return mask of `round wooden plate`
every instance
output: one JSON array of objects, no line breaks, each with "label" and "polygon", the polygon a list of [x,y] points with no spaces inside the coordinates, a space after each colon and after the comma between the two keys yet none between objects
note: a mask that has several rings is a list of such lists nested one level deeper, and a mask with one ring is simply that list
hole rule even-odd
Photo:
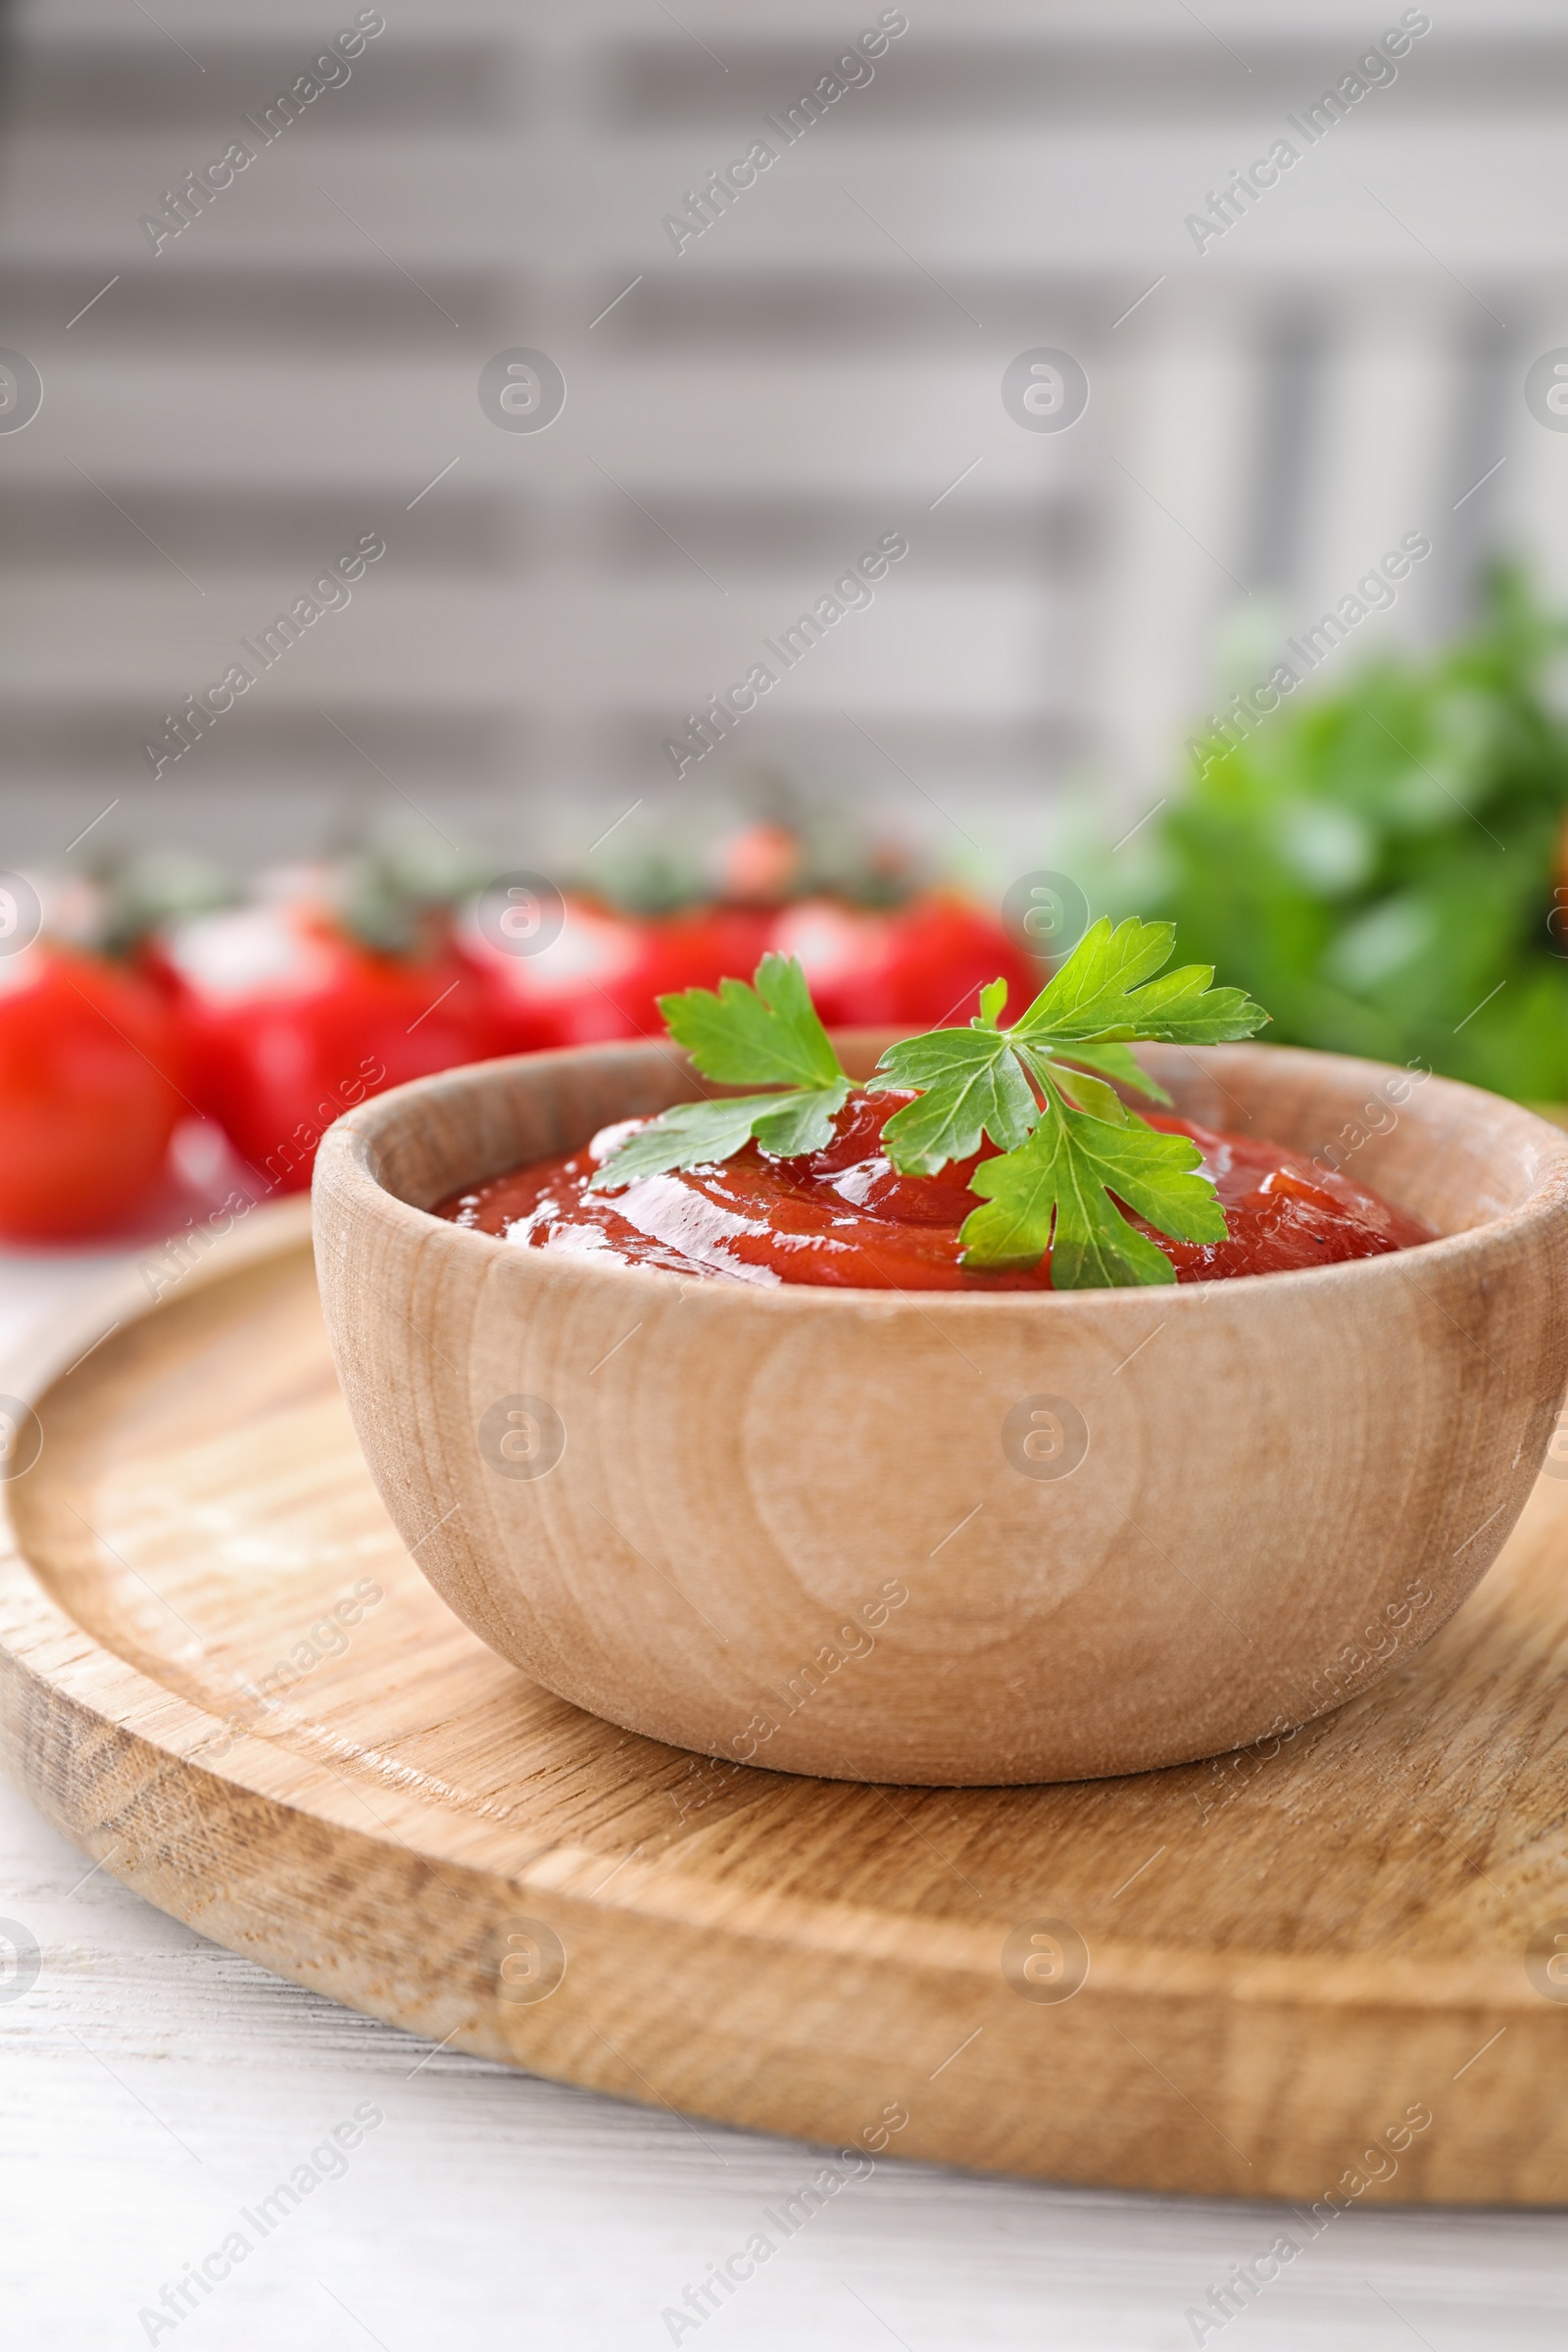
[{"label": "round wooden plate", "polygon": [[[1297,2235],[1356,2200],[1551,2203],[1568,2195],[1568,1478],[1545,1477],[1491,1578],[1426,1649],[1411,1649],[1420,1604],[1391,1677],[1335,1716],[1230,1757],[1131,1779],[1032,1788],[936,1790],[820,1783],[691,1756],[611,1728],[533,1686],[458,1624],[398,1542],[362,1466],[320,1327],[302,1203],[259,1212],[151,1306],[141,1280],[89,1328],[60,1334],[57,1376],[35,1398],[43,1451],[11,1483],[0,1589],[0,1724],[8,1765],[52,1819],[118,1877],[198,1930],[292,1978],[418,2034],[613,2093],[830,2144],[1089,2182],[1290,2197],[1305,2205]],[[942,1559],[909,1563],[912,1607],[924,1578],[962,1572]]]}]

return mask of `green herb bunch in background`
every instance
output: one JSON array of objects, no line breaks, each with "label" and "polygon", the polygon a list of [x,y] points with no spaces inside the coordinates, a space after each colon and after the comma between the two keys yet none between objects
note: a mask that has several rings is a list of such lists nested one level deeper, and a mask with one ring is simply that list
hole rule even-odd
[{"label": "green herb bunch in background", "polygon": [[1392,658],[1348,680],[1342,690],[1284,704],[1234,746],[1214,738],[1203,744],[1186,791],[1169,808],[1137,898],[1177,921],[1185,953],[1214,964],[1272,1008],[1272,1039],[1430,1067],[1526,1101],[1568,1102],[1568,869],[1563,857],[1568,802],[1568,724],[1549,699],[1568,625],[1541,612],[1516,575],[1503,571],[1490,581],[1482,622],[1473,634],[1427,662]]}]

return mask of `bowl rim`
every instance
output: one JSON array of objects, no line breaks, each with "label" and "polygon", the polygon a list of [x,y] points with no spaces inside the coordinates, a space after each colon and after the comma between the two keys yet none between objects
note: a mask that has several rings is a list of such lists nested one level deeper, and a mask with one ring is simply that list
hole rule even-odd
[{"label": "bowl rim", "polygon": [[[1372,1256],[1239,1278],[1072,1291],[942,1291],[798,1283],[761,1284],[689,1275],[607,1256],[515,1250],[505,1239],[440,1218],[392,1192],[373,1171],[369,1156],[383,1127],[418,1099],[449,1087],[469,1086],[627,1052],[667,1060],[688,1058],[665,1041],[640,1037],[547,1049],[452,1066],[372,1096],[338,1118],[321,1138],[313,1180],[313,1224],[318,1221],[320,1196],[335,1183],[416,1239],[444,1234],[441,1246],[524,1269],[536,1280],[624,1288],[629,1280],[655,1298],[686,1284],[700,1284],[704,1299],[732,1299],[767,1313],[823,1313],[838,1309],[943,1316],[1026,1311],[1081,1315],[1109,1309],[1129,1313],[1152,1302],[1187,1315],[1202,1307],[1216,1290],[1236,1295],[1236,1302],[1281,1297],[1309,1282],[1318,1296],[1331,1281],[1339,1288],[1409,1278],[1408,1262],[1417,1257],[1441,1271],[1483,1254],[1568,1208],[1568,1133],[1521,1103],[1432,1071],[1422,1081],[1456,1099],[1458,1107],[1491,1105],[1533,1130],[1550,1147],[1537,1183],[1517,1207],[1428,1243]],[[1239,1049],[1367,1075],[1370,1087],[1387,1076],[1409,1077],[1408,1069],[1360,1057],[1251,1040]],[[864,1027],[832,1031],[836,1044],[887,1037],[898,1032]],[[1194,1057],[1232,1051],[1219,1046],[1197,1049]]]}]

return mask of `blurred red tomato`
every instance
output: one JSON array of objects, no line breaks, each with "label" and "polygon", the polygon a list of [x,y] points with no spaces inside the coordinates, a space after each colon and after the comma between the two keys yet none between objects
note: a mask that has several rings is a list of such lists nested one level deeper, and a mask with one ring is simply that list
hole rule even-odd
[{"label": "blurred red tomato", "polygon": [[643,992],[628,987],[645,955],[645,930],[638,921],[582,898],[568,897],[552,907],[528,899],[518,909],[471,910],[457,934],[457,953],[474,978],[489,1054],[501,1054],[626,1037],[638,1033],[634,1009]]},{"label": "blurred red tomato", "polygon": [[586,900],[567,898],[561,923],[518,922],[514,946],[501,924],[470,918],[460,935],[459,951],[480,978],[491,1054],[664,1033],[659,997],[691,987],[716,988],[723,977],[750,979],[768,949],[799,956],[825,1023],[926,1026],[968,1020],[981,986],[1002,975],[1010,982],[1009,1008],[1016,1015],[1042,985],[1043,969],[1018,948],[996,918],[956,894],[928,893],[894,910],[870,910],[824,897],[783,906],[725,905],[642,921]]},{"label": "blurred red tomato", "polygon": [[586,900],[567,898],[561,926],[519,924],[514,946],[501,925],[471,919],[459,935],[459,952],[480,977],[490,1039],[487,1052],[501,1054],[624,1038],[663,1038],[659,996],[692,987],[715,988],[723,976],[750,979],[778,920],[774,910],[718,906],[665,918],[638,919]]},{"label": "blurred red tomato", "polygon": [[773,944],[779,921],[779,909],[765,906],[718,906],[656,921],[647,926],[642,959],[617,991],[618,1001],[629,1011],[641,1033],[658,1037],[664,1035],[664,1021],[656,1002],[662,995],[696,987],[714,990],[725,976],[750,982],[761,957]]},{"label": "blurred red tomato", "polygon": [[184,1108],[178,1028],[163,997],[147,980],[106,959],[51,943],[38,943],[0,962],[0,1234],[24,1241],[77,1238],[113,1224],[150,1192],[163,1170],[172,1130]]},{"label": "blurred red tomato", "polygon": [[307,904],[245,906],[199,918],[163,939],[154,957],[172,989],[187,1038],[191,1095],[225,1130],[238,1151],[284,1192],[308,1185],[319,1137],[347,1108],[384,1088],[472,1059],[493,1049],[478,980],[449,950],[412,957],[374,952],[347,936]]},{"label": "blurred red tomato", "polygon": [[826,899],[804,901],[784,910],[775,923],[772,946],[800,959],[825,1025],[961,1026],[976,1012],[979,988],[1001,976],[1009,982],[1005,1017],[1018,1015],[1043,984],[1043,968],[1019,949],[996,918],[957,895],[932,891],[888,913],[863,909]]}]

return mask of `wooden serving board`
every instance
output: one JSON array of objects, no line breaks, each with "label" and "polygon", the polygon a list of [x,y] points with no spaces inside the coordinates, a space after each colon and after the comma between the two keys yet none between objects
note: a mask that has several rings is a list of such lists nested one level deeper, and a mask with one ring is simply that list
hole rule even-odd
[{"label": "wooden serving board", "polygon": [[[1100,2183],[1286,2197],[1320,2207],[1380,2200],[1548,2203],[1568,2196],[1568,1480],[1545,1477],[1491,1578],[1436,1641],[1340,1714],[1240,1755],[1131,1779],[1032,1788],[932,1790],[820,1783],[693,1757],[605,1725],[526,1682],[445,1610],[396,1538],[364,1469],[326,1352],[301,1208],[261,1211],[152,1308],[139,1283],[98,1320],[111,1333],[37,1397],[42,1455],[12,1483],[0,1586],[0,1733],[11,1771],[83,1850],[161,1907],[285,1975],[421,2034],[617,2094],[844,2147]],[[59,1335],[62,1365],[90,1345],[93,1328]]]}]

